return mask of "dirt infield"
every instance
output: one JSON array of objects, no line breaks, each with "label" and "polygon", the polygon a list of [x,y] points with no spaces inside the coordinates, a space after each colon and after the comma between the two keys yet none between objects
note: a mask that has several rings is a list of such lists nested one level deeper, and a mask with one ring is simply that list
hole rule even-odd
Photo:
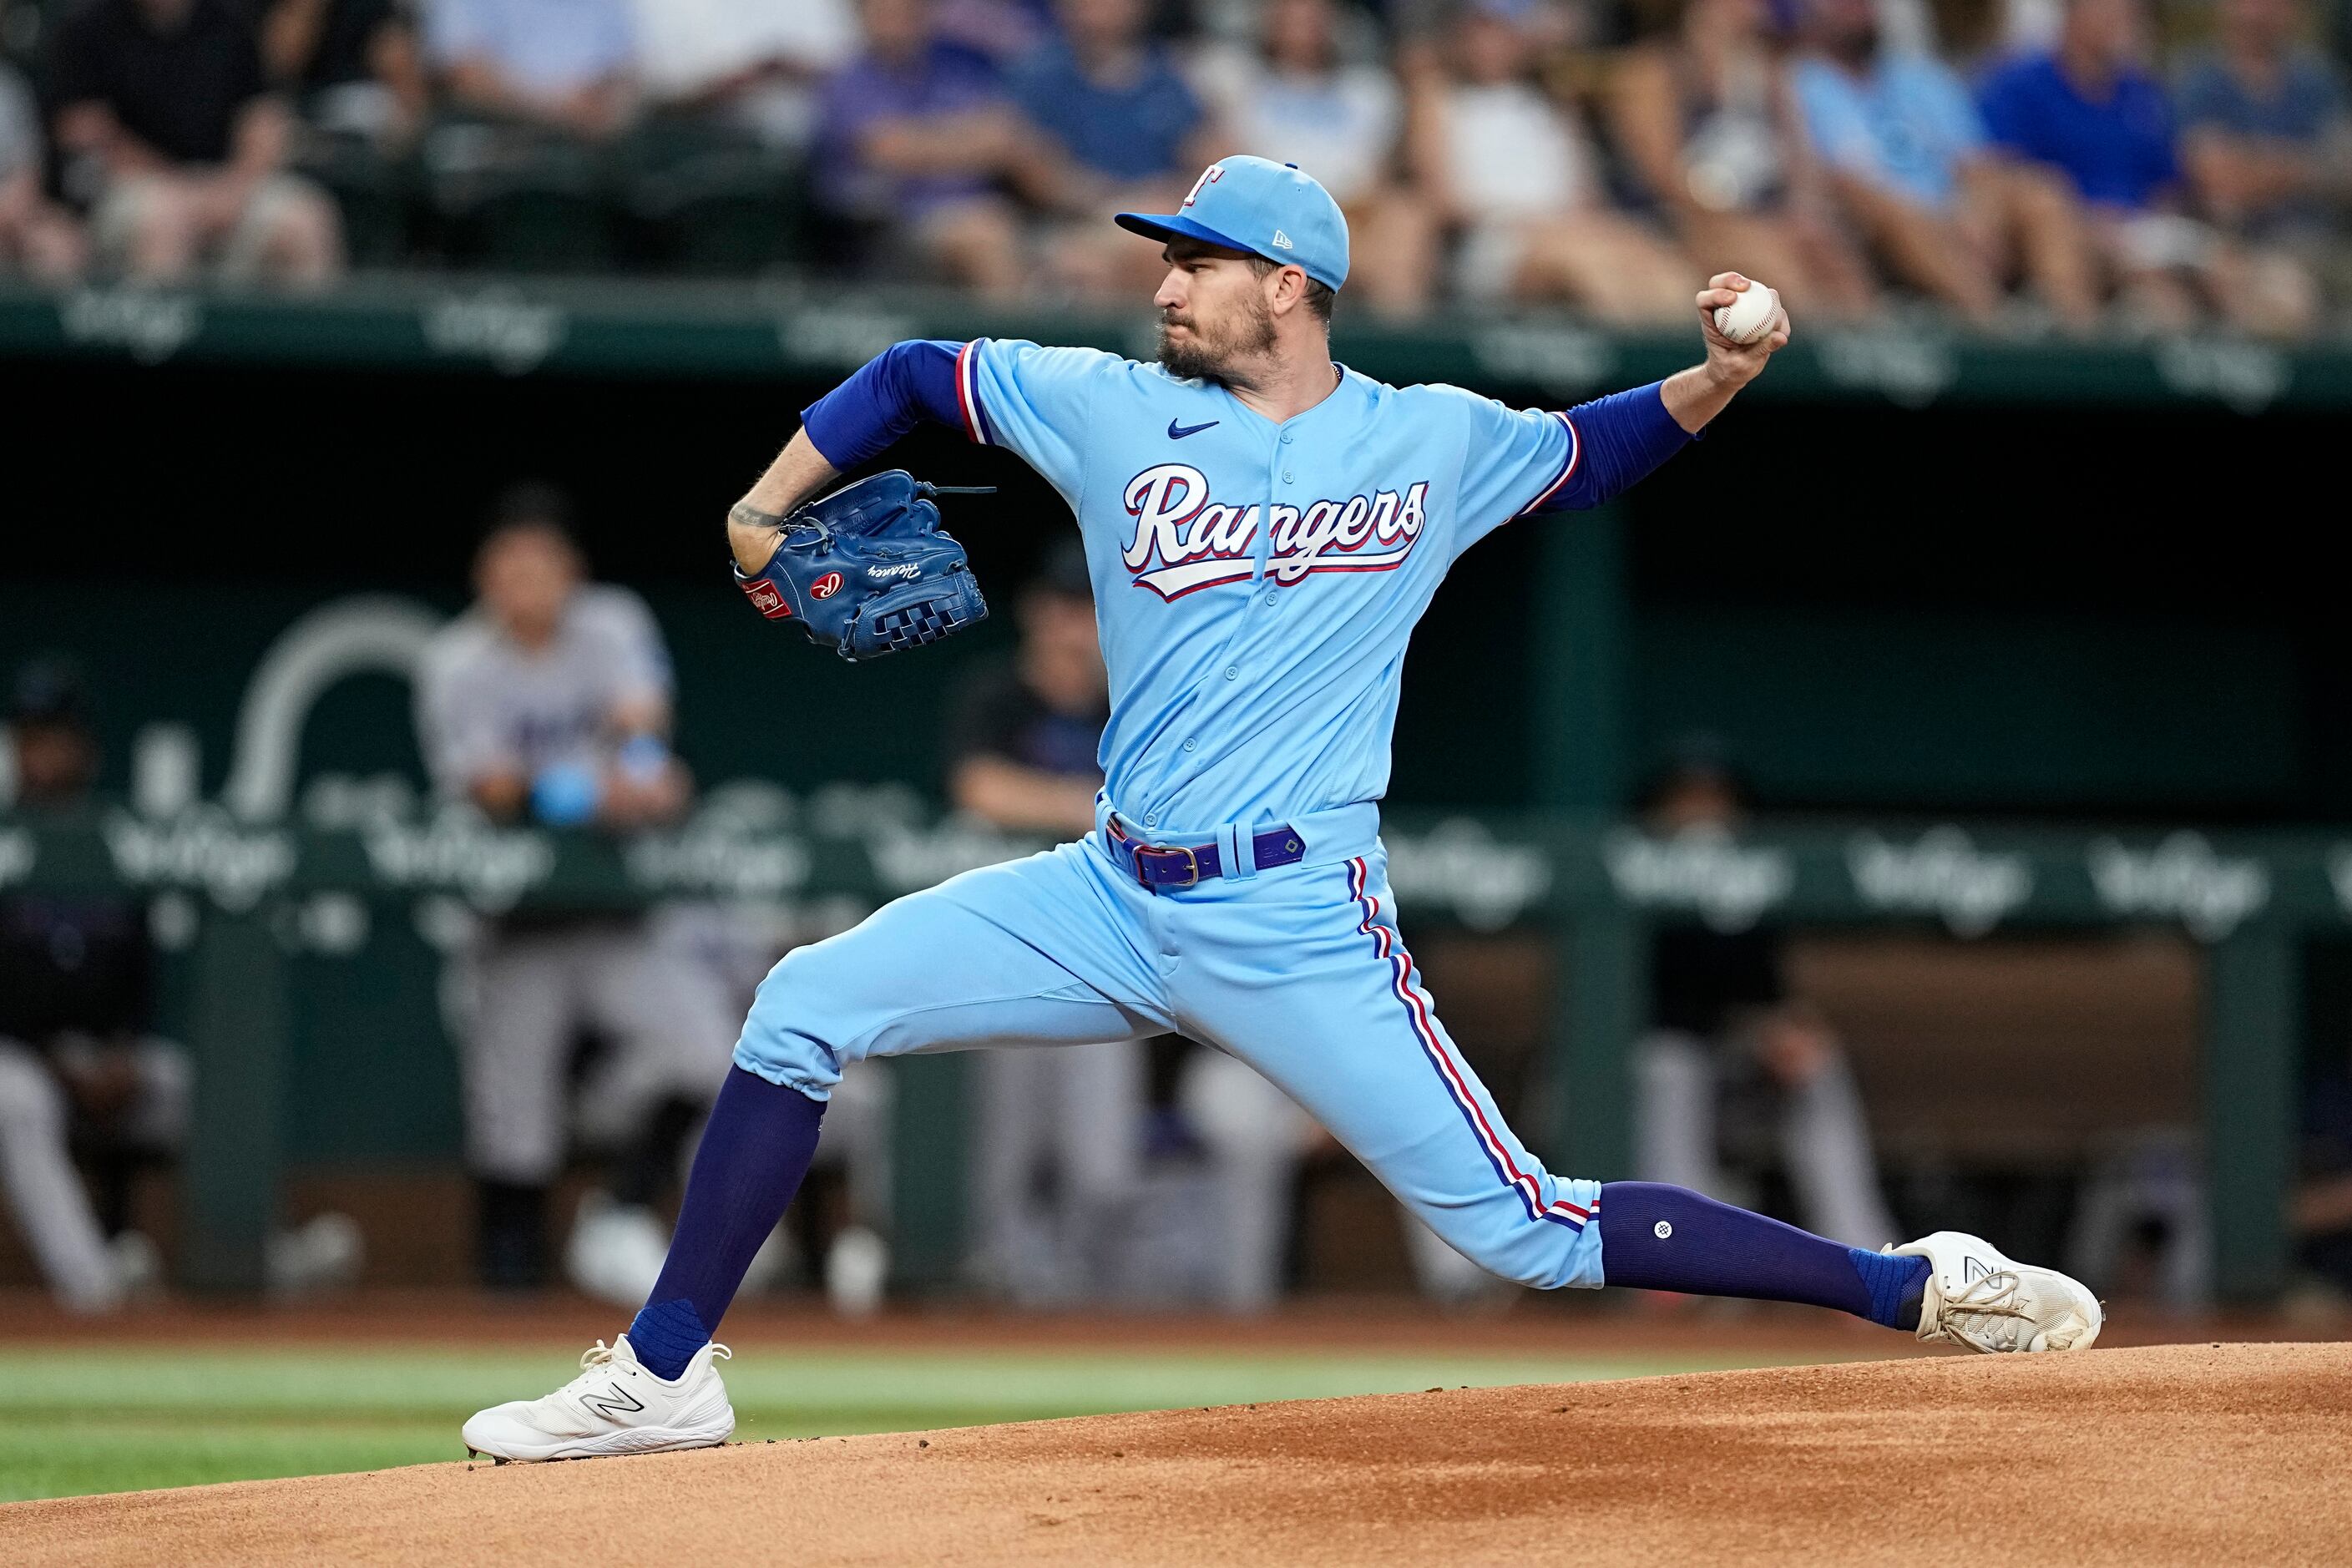
[{"label": "dirt infield", "polygon": [[804,1564],[1561,1563],[1883,1563],[1924,1551],[1938,1561],[2344,1563],[2352,1526],[2352,1344],[2182,1345],[2033,1359],[1955,1357],[1098,1417],[929,1433],[736,1446],[714,1452],[538,1467],[446,1464],[382,1472],[24,1503],[0,1509],[0,1542],[10,1564],[245,1564],[650,1562],[777,1562]]}]

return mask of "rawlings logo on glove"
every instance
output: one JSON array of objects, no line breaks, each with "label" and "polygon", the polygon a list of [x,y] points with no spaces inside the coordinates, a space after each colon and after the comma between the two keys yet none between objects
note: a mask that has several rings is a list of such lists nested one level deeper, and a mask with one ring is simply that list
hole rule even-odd
[{"label": "rawlings logo on glove", "polygon": [[799,509],[785,519],[775,552],[757,574],[736,571],[736,579],[756,609],[769,619],[799,619],[811,640],[854,662],[936,641],[986,617],[986,606],[961,545],[940,530],[940,512],[930,498],[938,493],[977,493],[921,484],[903,470],[890,470],[855,483]]}]

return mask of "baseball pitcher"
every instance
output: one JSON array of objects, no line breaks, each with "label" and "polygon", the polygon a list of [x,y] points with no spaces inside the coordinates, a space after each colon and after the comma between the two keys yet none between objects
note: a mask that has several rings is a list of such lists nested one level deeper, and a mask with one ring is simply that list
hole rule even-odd
[{"label": "baseball pitcher", "polygon": [[1951,1232],[1878,1254],[1851,1248],[1674,1186],[1556,1176],[1517,1140],[1446,1035],[1399,929],[1378,828],[1406,639],[1454,559],[1503,523],[1603,503],[1682,449],[1788,342],[1787,321],[1743,347],[1712,323],[1752,285],[1724,273],[1696,297],[1707,352],[1697,367],[1564,412],[1521,412],[1447,385],[1387,386],[1330,360],[1328,320],[1349,268],[1346,223],[1326,190],[1294,166],[1235,155],[1209,167],[1174,214],[1118,216],[1119,225],[1163,245],[1159,363],[1008,340],[896,344],[804,413],[803,427],[728,520],[739,579],[759,609],[858,659],[948,637],[986,611],[922,487],[887,474],[803,505],[927,417],[1014,452],[1053,483],[1079,520],[1112,691],[1095,831],[1046,854],[973,872],[891,903],[854,931],[785,956],[760,988],[696,1158],[667,1267],[625,1334],[554,1394],[481,1411],[463,1427],[467,1446],[504,1459],[543,1459],[715,1445],[733,1429],[710,1333],[804,1173],[842,1065],[866,1057],[995,1046],[1055,1047],[1178,1032],[1241,1058],[1297,1100],[1453,1247],[1497,1274],[1534,1287],[1625,1287],[1809,1302],[1986,1352],[2055,1352],[2091,1344],[2103,1314],[2081,1284]]}]

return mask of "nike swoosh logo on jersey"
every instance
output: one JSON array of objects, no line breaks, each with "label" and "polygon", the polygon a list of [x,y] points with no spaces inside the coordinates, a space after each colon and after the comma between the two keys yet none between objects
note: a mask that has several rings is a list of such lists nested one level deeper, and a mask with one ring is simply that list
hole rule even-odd
[{"label": "nike swoosh logo on jersey", "polygon": [[1192,426],[1180,426],[1175,418],[1171,418],[1167,432],[1168,439],[1179,440],[1219,424],[1219,420],[1213,420]]}]

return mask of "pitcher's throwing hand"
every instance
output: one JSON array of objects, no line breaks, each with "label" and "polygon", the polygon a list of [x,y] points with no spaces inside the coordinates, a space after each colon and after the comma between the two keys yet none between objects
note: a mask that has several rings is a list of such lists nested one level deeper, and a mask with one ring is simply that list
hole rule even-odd
[{"label": "pitcher's throwing hand", "polygon": [[[1787,310],[1776,291],[1735,271],[1716,275],[1696,299],[1707,350],[1706,370],[1732,386],[1743,385],[1760,373],[1770,354],[1790,342],[1790,327]],[[1751,337],[1752,324],[1741,319],[1760,303],[1771,310],[1769,328]]]}]

